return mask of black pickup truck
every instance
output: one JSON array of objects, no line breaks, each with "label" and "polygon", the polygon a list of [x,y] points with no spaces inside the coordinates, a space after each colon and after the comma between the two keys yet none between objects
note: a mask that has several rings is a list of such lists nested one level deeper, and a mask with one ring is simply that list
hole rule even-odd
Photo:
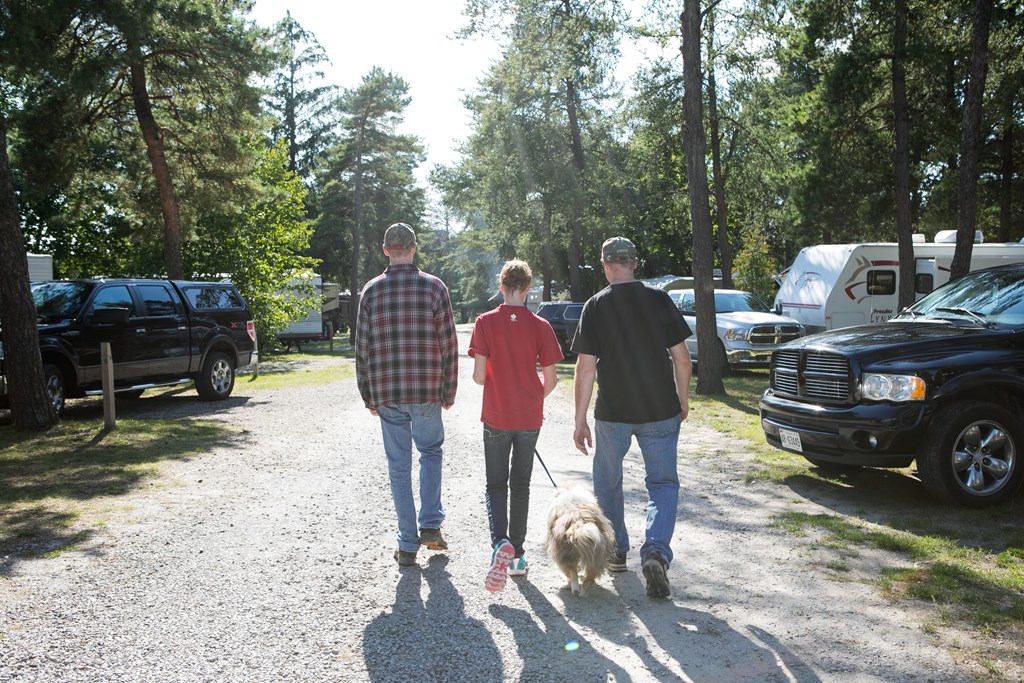
[{"label": "black pickup truck", "polygon": [[821,467],[863,466],[906,467],[916,460],[918,474],[926,489],[937,498],[976,508],[1005,501],[1019,491],[1024,473],[1024,263],[973,272],[942,286],[887,322],[832,330],[787,343],[773,353],[769,386],[760,399],[761,424],[769,444],[799,454]]},{"label": "black pickup truck", "polygon": [[[30,285],[38,316],[38,331],[47,390],[59,414],[63,410],[65,399],[101,393],[100,343],[110,342],[115,388],[120,395],[138,397],[147,388],[194,382],[199,396],[207,400],[227,399],[233,389],[236,369],[249,364],[255,347],[255,330],[251,310],[231,283],[132,279],[92,279],[41,282]],[[3,349],[0,343],[0,403],[8,400],[3,369]]]}]

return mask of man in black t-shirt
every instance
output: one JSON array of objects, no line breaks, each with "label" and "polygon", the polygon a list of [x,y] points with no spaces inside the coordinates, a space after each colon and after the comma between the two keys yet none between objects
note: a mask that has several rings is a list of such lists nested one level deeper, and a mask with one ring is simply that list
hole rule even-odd
[{"label": "man in black t-shirt", "polygon": [[623,460],[635,435],[643,457],[649,498],[645,540],[639,551],[649,597],[669,597],[667,570],[673,557],[670,545],[675,524],[678,501],[677,447],[681,422],[688,414],[688,392],[691,374],[691,359],[683,341],[692,333],[668,295],[633,278],[638,258],[634,244],[624,237],[613,237],[602,245],[602,265],[609,285],[586,302],[571,349],[578,354],[574,381],[575,409],[574,445],[586,455],[592,440],[587,418],[595,377],[599,388],[594,412],[596,445],[594,449],[593,476],[596,498],[615,529],[616,547],[607,567],[614,572],[625,571],[629,540],[624,520],[623,489]]}]

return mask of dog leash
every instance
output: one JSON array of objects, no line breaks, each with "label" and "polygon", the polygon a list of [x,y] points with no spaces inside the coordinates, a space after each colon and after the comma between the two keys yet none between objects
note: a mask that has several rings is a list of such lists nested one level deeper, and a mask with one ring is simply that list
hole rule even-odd
[{"label": "dog leash", "polygon": [[537,459],[540,463],[544,469],[552,484],[557,489],[557,483],[556,485],[549,471],[541,457],[538,450],[535,447],[535,454]]}]

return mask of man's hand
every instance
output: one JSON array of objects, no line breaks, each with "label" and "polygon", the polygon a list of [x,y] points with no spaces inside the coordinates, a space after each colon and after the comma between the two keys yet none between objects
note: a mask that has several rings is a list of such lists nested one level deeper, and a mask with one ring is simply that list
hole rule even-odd
[{"label": "man's hand", "polygon": [[443,403],[442,406],[445,409],[443,410],[448,410],[452,407],[453,403]]},{"label": "man's hand", "polygon": [[372,416],[377,417],[378,415],[377,409],[373,407],[369,407],[368,409]]},{"label": "man's hand", "polygon": [[573,439],[575,446],[579,450],[585,455],[590,455],[587,449],[588,445],[592,447],[592,441],[591,432],[589,426],[585,421],[581,424],[578,424],[574,430]]}]

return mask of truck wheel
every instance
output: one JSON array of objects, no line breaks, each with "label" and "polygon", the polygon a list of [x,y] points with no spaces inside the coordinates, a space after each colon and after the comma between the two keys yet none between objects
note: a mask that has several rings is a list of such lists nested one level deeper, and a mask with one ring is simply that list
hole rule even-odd
[{"label": "truck wheel", "polygon": [[205,400],[224,400],[232,393],[235,377],[234,368],[226,354],[218,351],[209,354],[201,372],[195,380],[196,388],[199,396]]},{"label": "truck wheel", "polygon": [[1018,446],[1024,448],[1024,431],[1018,418],[1010,411],[997,404],[984,401],[967,401],[945,406],[937,412],[931,422],[931,429],[917,461],[918,473],[925,488],[936,498],[972,507],[981,507],[1001,503],[1016,493],[1024,476],[1024,466],[1019,461]]},{"label": "truck wheel", "polygon": [[43,364],[44,386],[56,413],[59,416],[63,413],[66,396],[66,384],[64,376],[62,372],[58,366],[51,364]]}]

